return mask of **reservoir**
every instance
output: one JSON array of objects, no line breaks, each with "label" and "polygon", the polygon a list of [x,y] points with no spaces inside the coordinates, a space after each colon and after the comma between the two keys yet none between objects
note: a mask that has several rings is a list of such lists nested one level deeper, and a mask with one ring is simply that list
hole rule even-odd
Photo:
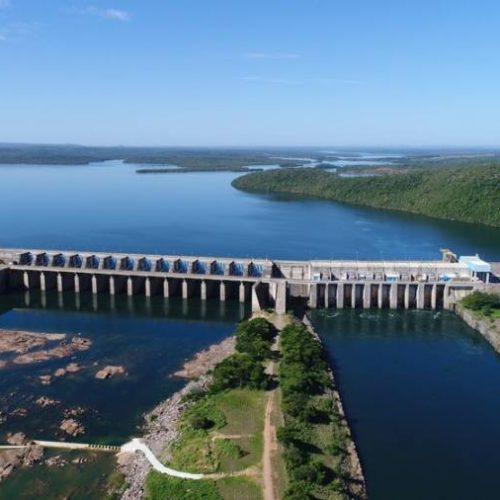
[{"label": "reservoir", "polygon": [[[478,253],[485,259],[500,261],[500,230],[406,214],[291,197],[250,195],[229,186],[238,173],[194,173],[136,174],[137,166],[116,161],[86,166],[0,166],[0,223],[0,246],[146,253],[308,259],[312,258],[439,259],[439,248],[449,248],[462,255]],[[312,318],[337,369],[338,382],[365,469],[371,499],[448,499],[493,498],[498,491],[500,459],[493,453],[500,445],[498,418],[500,411],[500,360],[493,350],[459,319],[447,313],[368,311],[317,311]],[[235,303],[206,302],[135,298],[99,296],[49,293],[44,298],[36,290],[28,296],[19,293],[0,297],[0,328],[80,335],[92,339],[92,348],[78,356],[86,369],[44,388],[35,382],[37,376],[65,365],[65,360],[1,371],[0,386],[2,408],[32,408],[34,399],[43,394],[65,402],[65,407],[84,406],[88,411],[82,419],[87,431],[82,440],[118,444],[138,433],[142,414],[180,388],[184,381],[170,377],[188,357],[231,334],[236,323],[248,312]],[[7,432],[22,431],[37,437],[54,438],[62,416],[56,408],[7,420],[0,428],[3,441]],[[0,486],[0,497],[18,492],[21,484],[50,484],[50,477],[64,472],[33,468],[15,475]],[[128,376],[106,381],[95,381],[93,363],[126,365]],[[83,489],[73,492],[75,498],[89,498],[83,482]],[[76,475],[61,481],[72,485],[79,481]],[[38,498],[47,496],[48,489],[39,488]],[[103,462],[101,471],[112,466]]]}]

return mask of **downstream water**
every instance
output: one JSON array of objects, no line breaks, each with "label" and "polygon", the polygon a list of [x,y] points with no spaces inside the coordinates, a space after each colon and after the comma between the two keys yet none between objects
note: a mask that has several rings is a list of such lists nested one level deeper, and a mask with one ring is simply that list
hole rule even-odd
[{"label": "downstream water", "polygon": [[499,465],[500,431],[498,420],[500,413],[500,359],[486,342],[457,317],[450,313],[403,311],[372,311],[368,312],[327,310],[313,313],[313,321],[333,360],[342,398],[353,430],[363,464],[371,500],[420,500],[449,499],[458,500],[498,498],[500,487]]},{"label": "downstream water", "polygon": [[[230,183],[237,173],[180,173],[136,175],[136,166],[109,162],[87,166],[0,166],[0,222],[0,246],[227,256],[253,256],[277,258],[439,258],[439,249],[446,246],[463,255],[478,253],[484,258],[500,260],[500,230],[333,203],[286,197],[249,195],[232,189]],[[500,445],[495,414],[499,415],[500,364],[497,356],[475,333],[454,317],[412,313],[395,316],[385,312],[370,318],[344,312],[335,319],[316,314],[314,319],[338,368],[341,389],[358,442],[372,498],[469,499],[473,482],[481,498],[490,498],[500,487],[492,470],[500,464],[488,451]],[[104,294],[96,299],[82,294],[78,304],[73,294],[43,296],[35,294],[0,296],[0,328],[81,334],[92,339],[93,348],[76,356],[85,369],[45,387],[37,383],[37,377],[67,364],[67,360],[0,371],[0,399],[3,412],[26,407],[28,417],[12,417],[0,426],[1,441],[9,431],[20,430],[38,437],[57,438],[63,409],[82,405],[87,412],[80,418],[88,430],[83,439],[118,444],[137,432],[141,414],[178,389],[182,382],[168,377],[189,356],[228,335],[245,312],[236,304],[207,303],[116,297],[113,303]],[[0,487],[0,497],[57,498],[48,477],[73,488],[74,497],[89,498],[82,477],[94,468],[29,469],[15,475]],[[99,382],[94,377],[98,365],[121,364],[127,367],[128,376]],[[62,400],[61,407],[34,411],[34,401],[41,394]],[[102,471],[110,471],[111,462],[100,462]],[[103,487],[104,475],[92,491]],[[26,485],[21,497],[20,485]]]}]

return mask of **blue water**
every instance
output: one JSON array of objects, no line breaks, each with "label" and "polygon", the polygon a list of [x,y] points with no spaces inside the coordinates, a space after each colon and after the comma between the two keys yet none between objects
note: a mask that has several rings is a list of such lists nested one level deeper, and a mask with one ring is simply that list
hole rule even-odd
[{"label": "blue water", "polygon": [[[237,191],[229,185],[238,173],[177,173],[136,175],[137,166],[111,162],[87,166],[0,166],[0,246],[250,257],[291,258],[427,259],[440,257],[439,248],[447,247],[462,255],[479,253],[483,258],[500,261],[500,230],[394,212],[374,210],[335,203],[281,196],[256,196]],[[500,445],[500,365],[499,358],[481,337],[453,316],[416,312],[328,312],[313,316],[337,369],[340,388],[365,468],[370,495],[373,499],[395,500],[495,498],[500,486],[496,450]],[[93,349],[79,356],[86,369],[45,389],[33,381],[39,373],[49,373],[66,361],[2,372],[0,388],[3,409],[21,406],[33,409],[28,419],[15,418],[3,426],[2,433],[19,429],[54,437],[62,416],[60,408],[43,413],[34,411],[34,396],[45,393],[64,401],[64,407],[77,405],[81,399],[90,412],[84,418],[88,434],[84,437],[118,442],[137,432],[142,413],[173,392],[181,383],[168,376],[196,351],[229,335],[244,312],[229,303],[224,311],[217,301],[206,304],[118,297],[113,305],[108,297],[93,298],[83,295],[78,305],[74,294],[49,294],[44,302],[37,291],[30,296],[0,297],[0,328],[18,328],[55,332],[80,332],[94,340]],[[129,376],[101,386],[93,379],[93,362],[106,362],[127,365]]]},{"label": "blue water", "polygon": [[283,258],[374,258],[378,259],[411,258],[439,258],[439,248],[447,247],[462,255],[479,253],[484,259],[500,258],[500,229],[437,220],[408,214],[355,207],[336,203],[274,196],[257,196],[240,192],[231,187],[230,182],[239,174],[229,173],[197,173],[135,174],[136,166],[112,162],[87,166],[0,166],[0,183],[2,190],[0,201],[0,246],[99,250]]},{"label": "blue water", "polygon": [[333,362],[344,405],[357,442],[367,482],[369,495],[372,500],[461,500],[498,498],[500,483],[498,450],[500,446],[500,427],[497,422],[500,411],[500,358],[484,340],[453,314],[409,311],[329,311],[316,311],[313,316],[315,326],[323,339]]}]

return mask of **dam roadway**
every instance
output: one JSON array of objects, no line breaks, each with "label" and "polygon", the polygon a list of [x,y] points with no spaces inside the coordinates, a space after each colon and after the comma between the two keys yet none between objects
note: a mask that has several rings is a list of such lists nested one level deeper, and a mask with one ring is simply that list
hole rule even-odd
[{"label": "dam roadway", "polygon": [[496,272],[498,265],[479,262],[479,267],[474,267],[474,257],[458,261],[377,261],[317,260],[303,261],[183,256],[28,249],[0,249],[0,291],[38,289],[44,292],[49,290],[117,294],[172,297],[229,300],[251,303],[253,312],[270,307],[278,313],[286,313],[294,299],[303,299],[310,308],[360,308],[451,309],[456,301],[475,290],[495,290],[499,288]]}]

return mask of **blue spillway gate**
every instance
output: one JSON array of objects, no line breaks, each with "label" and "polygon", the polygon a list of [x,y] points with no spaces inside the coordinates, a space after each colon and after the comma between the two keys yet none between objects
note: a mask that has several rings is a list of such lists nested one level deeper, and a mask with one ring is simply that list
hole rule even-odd
[{"label": "blue spillway gate", "polygon": [[188,264],[187,262],[180,259],[175,262],[175,269],[174,267],[175,272],[180,273],[187,273],[188,271]]},{"label": "blue spillway gate", "polygon": [[132,271],[134,267],[134,261],[133,259],[129,257],[126,257],[122,259],[120,268],[121,270]]},{"label": "blue spillway gate", "polygon": [[213,262],[211,266],[211,274],[218,275],[224,275],[225,271],[225,267],[223,263],[215,262]]},{"label": "blue spillway gate", "polygon": [[29,252],[21,255],[20,260],[20,264],[23,265],[31,265],[33,261],[33,255]]},{"label": "blue spillway gate", "polygon": [[49,258],[47,254],[43,253],[45,254],[41,254],[37,255],[36,260],[36,265],[39,266],[48,266],[49,262]]},{"label": "blue spillway gate", "polygon": [[65,263],[65,259],[64,255],[60,254],[58,254],[53,257],[53,266],[56,267],[64,267]]},{"label": "blue spillway gate", "polygon": [[156,264],[156,271],[161,272],[168,272],[170,268],[170,263],[162,258],[158,260]]},{"label": "blue spillway gate", "polygon": [[150,260],[146,258],[142,258],[139,262],[139,270],[142,271],[148,272],[151,271],[152,267],[151,261]]},{"label": "blue spillway gate", "polygon": [[193,273],[198,274],[206,274],[206,265],[204,262],[196,261],[195,261],[193,265]]},{"label": "blue spillway gate", "polygon": [[244,274],[245,267],[243,264],[239,263],[233,262],[230,267],[230,274],[234,276],[243,276]]},{"label": "blue spillway gate", "polygon": [[70,257],[69,263],[70,267],[77,268],[81,268],[83,263],[82,258],[80,255],[74,255]]},{"label": "blue spillway gate", "polygon": [[253,277],[261,277],[263,273],[263,267],[264,266],[252,263],[251,263],[249,267],[249,275]]}]

